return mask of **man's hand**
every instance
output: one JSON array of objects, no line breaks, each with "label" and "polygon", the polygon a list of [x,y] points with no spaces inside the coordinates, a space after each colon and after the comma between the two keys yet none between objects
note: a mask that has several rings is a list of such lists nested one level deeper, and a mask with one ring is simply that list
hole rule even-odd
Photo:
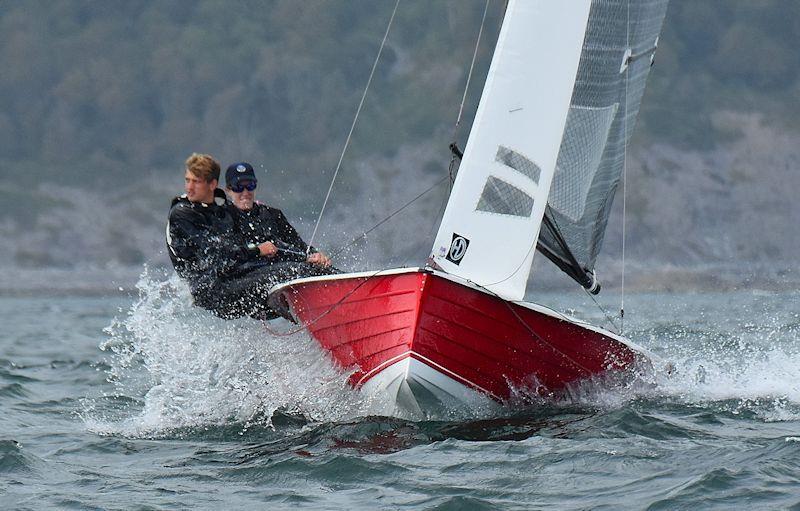
[{"label": "man's hand", "polygon": [[307,262],[318,265],[324,267],[328,267],[332,264],[330,260],[323,252],[311,253],[307,258]]},{"label": "man's hand", "polygon": [[258,245],[260,255],[266,257],[274,257],[278,252],[277,247],[271,242],[265,242]]}]

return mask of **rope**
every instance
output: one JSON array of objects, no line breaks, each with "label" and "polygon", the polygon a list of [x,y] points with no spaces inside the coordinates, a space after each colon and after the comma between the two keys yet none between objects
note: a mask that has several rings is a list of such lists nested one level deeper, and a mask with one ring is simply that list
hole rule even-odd
[{"label": "rope", "polygon": [[613,318],[600,303],[596,300],[595,296],[590,293],[584,287],[584,290],[586,293],[592,300],[598,308],[605,316],[606,320],[610,323],[615,331],[620,335],[622,335],[622,331],[620,327],[614,322]]},{"label": "rope", "polygon": [[[297,328],[288,332],[279,332],[274,330],[267,326],[267,322],[263,322],[264,329],[270,334],[277,337],[288,337],[303,331],[332,312],[342,304],[348,298],[371,279],[379,275],[382,272],[392,268],[383,268],[368,276],[352,290],[346,294],[319,316]],[[364,233],[333,253],[332,257],[341,252],[356,242],[359,238],[364,237],[370,232],[378,227],[442,183],[448,176],[444,176],[430,187],[425,190],[380,222]],[[405,266],[408,261],[409,257],[399,266]]]},{"label": "rope", "polygon": [[339,172],[344,157],[349,144],[356,124],[376,69],[391,28],[396,13],[401,0],[397,0],[388,24],[376,58],[374,62],[366,85],[360,101],[355,115],[334,173],[328,190],[313,231],[312,235],[308,244],[309,250],[313,244],[319,225],[332,191],[334,184]]},{"label": "rope", "polygon": [[[329,314],[337,308],[359,289],[386,269],[381,269],[372,274],[367,276],[356,286],[328,308],[328,309],[312,320],[295,329],[288,332],[279,332],[272,329],[268,326],[266,322],[263,322],[264,329],[270,334],[276,337],[288,337],[303,331]],[[490,290],[478,284],[472,283],[477,287],[481,288],[485,292],[503,301],[520,324],[537,340],[542,344],[547,346],[555,353],[561,356],[573,365],[582,371],[588,374],[593,374],[590,370],[550,343],[537,333],[533,329],[528,323],[524,321],[514,309],[511,303]]]},{"label": "rope", "polygon": [[533,329],[528,323],[524,321],[514,309],[511,302],[503,298],[496,293],[481,285],[470,281],[472,284],[481,289],[488,294],[497,298],[503,302],[523,327],[537,340],[551,349],[555,353],[559,354],[576,367],[590,375],[593,373],[581,364],[573,359],[568,355],[554,346],[533,330]]},{"label": "rope", "polygon": [[363,278],[364,280],[350,291],[341,297],[338,301],[333,304],[324,312],[312,320],[291,331],[287,332],[280,332],[273,330],[268,326],[266,321],[262,322],[265,330],[270,334],[277,337],[289,337],[305,330],[310,326],[317,322],[337,308],[347,299],[371,279],[377,276],[382,272],[388,270],[385,268],[376,271],[376,272]]},{"label": "rope", "polygon": [[[479,49],[490,0],[486,0],[481,22],[467,77],[467,79],[460,104],[456,121],[454,125],[452,138],[453,142],[451,146],[457,146],[457,139],[458,129],[462,119],[464,107],[470,84],[478,51]],[[456,158],[457,158],[454,150],[448,167],[448,173],[450,180],[450,186],[454,181],[454,173]]]},{"label": "rope", "polygon": [[591,370],[590,370],[550,343],[534,331],[532,327],[520,317],[509,302],[505,301],[504,302],[512,313],[524,328],[541,343],[549,347],[553,352],[558,354],[578,368],[589,375],[593,374]]}]

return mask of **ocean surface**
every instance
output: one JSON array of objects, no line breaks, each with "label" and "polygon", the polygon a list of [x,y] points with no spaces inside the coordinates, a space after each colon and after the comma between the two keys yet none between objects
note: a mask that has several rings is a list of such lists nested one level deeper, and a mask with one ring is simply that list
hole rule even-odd
[{"label": "ocean surface", "polygon": [[[755,291],[685,294],[627,294],[625,334],[661,358],[654,368],[624,385],[576,387],[568,397],[467,415],[446,410],[425,421],[367,415],[364,399],[345,385],[347,375],[334,368],[311,340],[280,321],[268,326],[249,320],[224,322],[190,306],[187,292],[177,281],[144,273],[136,289],[113,297],[48,296],[0,297],[0,509],[322,509],[413,509],[459,510],[508,509],[800,509],[800,293]],[[606,316],[587,297],[543,294],[536,300],[606,326]],[[610,311],[619,307],[612,297],[601,303]]]}]

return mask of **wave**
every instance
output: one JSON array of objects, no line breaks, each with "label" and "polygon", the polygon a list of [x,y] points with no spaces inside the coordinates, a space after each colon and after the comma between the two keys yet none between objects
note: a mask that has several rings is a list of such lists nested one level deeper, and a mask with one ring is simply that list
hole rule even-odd
[{"label": "wave", "polygon": [[41,467],[43,460],[29,453],[24,451],[22,446],[19,442],[12,440],[0,440],[0,474],[5,474],[9,476],[20,473],[25,474],[31,474]]},{"label": "wave", "polygon": [[[655,393],[690,406],[705,406],[724,413],[750,413],[765,421],[784,421],[800,419],[800,332],[797,313],[785,307],[761,304],[761,297],[744,292],[734,300],[720,301],[708,310],[677,315],[680,320],[643,329],[637,332],[637,336],[642,338],[672,366],[668,374],[663,372],[654,379]],[[767,303],[774,304],[787,303],[779,296]]]},{"label": "wave", "polygon": [[115,395],[141,401],[141,408],[132,416],[120,416],[120,410],[110,410],[98,401],[92,402],[84,416],[90,429],[99,433],[135,436],[157,436],[180,430],[237,423],[245,430],[254,425],[269,425],[276,410],[300,414],[318,421],[342,420],[364,414],[363,401],[347,384],[348,374],[333,367],[312,339],[301,333],[284,336],[272,335],[259,323],[249,319],[226,321],[192,305],[188,289],[176,276],[152,276],[147,269],[136,285],[140,295],[125,318],[116,318],[106,330],[109,337],[100,347],[109,354],[107,376],[115,387]]},{"label": "wave", "polygon": [[[225,321],[191,305],[191,297],[185,284],[173,274],[145,269],[137,285],[138,297],[125,316],[116,318],[106,329],[108,337],[100,346],[108,354],[106,375],[115,390],[102,398],[86,401],[82,416],[90,430],[101,434],[139,437],[192,436],[212,431],[227,433],[232,428],[244,437],[250,430],[269,431],[276,416],[302,416],[303,428],[315,423],[345,422],[367,417],[381,407],[347,385],[348,372],[335,367],[314,340],[304,333],[279,334],[275,330],[292,331],[295,326],[283,321],[271,322],[268,329],[251,319]],[[657,314],[640,314],[629,337],[661,357],[652,368],[644,368],[628,381],[587,381],[574,386],[551,401],[519,401],[498,410],[456,414],[446,409],[438,419],[450,423],[509,418],[532,408],[552,405],[567,410],[576,406],[585,412],[617,410],[640,401],[707,409],[722,414],[753,416],[764,421],[786,421],[800,419],[800,330],[796,314],[774,311],[759,323],[729,304],[718,311],[703,311],[698,318],[687,304],[665,311],[673,320],[663,321],[664,308],[653,307]],[[751,300],[764,298],[748,295]]]}]

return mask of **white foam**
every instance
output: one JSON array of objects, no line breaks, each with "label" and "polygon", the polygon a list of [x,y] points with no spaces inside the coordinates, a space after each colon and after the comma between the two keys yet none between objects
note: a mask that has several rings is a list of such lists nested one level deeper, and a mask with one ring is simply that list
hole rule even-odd
[{"label": "white foam", "polygon": [[751,315],[749,320],[727,321],[724,329],[712,324],[707,327],[712,334],[693,332],[670,339],[658,340],[666,348],[664,356],[674,364],[675,370],[671,376],[662,375],[657,378],[658,391],[675,397],[689,404],[717,403],[731,413],[753,412],[765,421],[787,421],[800,419],[800,344],[797,329],[792,327],[797,318],[761,316],[754,320]]},{"label": "white foam", "polygon": [[[96,410],[103,407],[89,402],[84,418],[88,427],[97,433],[148,436],[163,434],[179,429],[234,424],[241,424],[243,430],[255,423],[269,426],[273,412],[281,408],[317,421],[343,421],[370,414],[376,405],[347,384],[348,374],[334,367],[328,357],[304,331],[287,336],[270,335],[262,324],[250,319],[225,321],[191,305],[191,298],[185,284],[175,276],[153,276],[146,270],[136,285],[140,295],[127,314],[107,327],[108,339],[100,347],[109,353],[109,378],[117,395],[140,401],[129,413],[108,418]],[[683,330],[657,324],[632,339],[664,357],[652,370],[642,370],[639,377],[628,383],[597,381],[585,382],[570,389],[566,403],[617,409],[639,398],[663,398],[735,414],[751,413],[765,421],[788,421],[800,419],[800,330],[797,316],[753,319],[715,323],[718,319],[700,313],[699,324]],[[270,322],[270,329],[295,330],[294,326],[286,322]],[[667,362],[675,369],[666,371]],[[443,410],[443,417],[454,418]],[[687,313],[671,312],[682,317]]]},{"label": "white foam", "polygon": [[[251,319],[225,321],[192,306],[187,287],[176,277],[157,279],[145,272],[137,285],[140,296],[125,318],[119,319],[106,329],[109,339],[100,346],[109,353],[109,380],[113,382],[118,395],[143,400],[143,407],[135,414],[110,420],[93,413],[86,413],[87,427],[99,433],[138,436],[151,436],[179,429],[241,423],[244,429],[255,423],[268,424],[273,412],[279,408],[320,421],[344,420],[362,414],[363,403],[360,395],[349,387],[346,373],[335,368],[315,342],[302,332],[284,336],[270,336],[262,324]],[[293,325],[283,321],[282,330],[291,331]]]},{"label": "white foam", "polygon": [[[719,310],[662,310],[658,317],[638,319],[651,327],[633,335],[631,339],[658,354],[662,360],[654,361],[652,370],[645,368],[638,372],[638,376],[621,385],[614,381],[606,382],[602,378],[583,382],[569,389],[566,402],[609,409],[619,408],[638,398],[661,399],[733,414],[750,414],[766,422],[793,421],[800,419],[800,315],[775,306],[768,311],[756,309],[748,301],[742,304],[719,303]],[[686,326],[664,323],[664,317],[672,317]]]}]

